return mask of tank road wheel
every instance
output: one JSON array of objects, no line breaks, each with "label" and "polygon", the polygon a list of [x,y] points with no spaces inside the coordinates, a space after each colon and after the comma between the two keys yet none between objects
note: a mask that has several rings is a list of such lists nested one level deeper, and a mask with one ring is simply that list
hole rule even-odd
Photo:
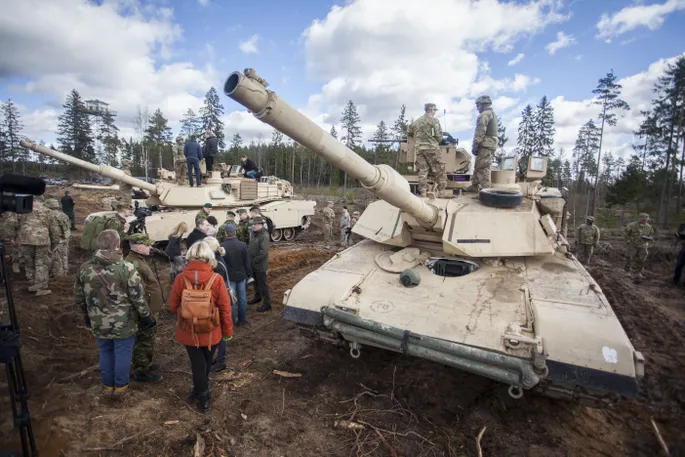
[{"label": "tank road wheel", "polygon": [[479,201],[483,204],[489,206],[501,208],[513,208],[522,204],[523,195],[520,191],[501,189],[487,188],[479,191]]},{"label": "tank road wheel", "polygon": [[270,236],[271,240],[271,241],[276,242],[280,241],[283,237],[283,233],[281,229],[274,229]]},{"label": "tank road wheel", "polygon": [[283,231],[283,237],[286,241],[290,241],[294,239],[296,234],[296,232],[294,228],[284,228]]}]

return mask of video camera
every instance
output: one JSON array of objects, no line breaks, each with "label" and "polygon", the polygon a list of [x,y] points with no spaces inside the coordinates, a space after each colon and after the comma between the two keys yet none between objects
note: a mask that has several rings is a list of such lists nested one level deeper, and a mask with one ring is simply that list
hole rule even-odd
[{"label": "video camera", "polygon": [[128,234],[139,233],[146,233],[146,217],[152,215],[153,211],[157,210],[157,206],[145,207],[141,207],[137,201],[135,201],[134,215],[136,218],[135,220],[129,223],[129,227]]},{"label": "video camera", "polygon": [[20,214],[31,213],[33,206],[33,195],[44,195],[46,183],[40,179],[8,174],[0,176],[0,214],[8,211]]}]

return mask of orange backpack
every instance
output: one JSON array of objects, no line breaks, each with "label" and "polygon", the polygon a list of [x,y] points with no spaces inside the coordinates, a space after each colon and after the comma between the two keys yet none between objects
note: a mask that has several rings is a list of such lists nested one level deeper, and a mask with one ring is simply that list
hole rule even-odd
[{"label": "orange backpack", "polygon": [[[184,277],[185,287],[181,295],[181,307],[177,323],[178,327],[193,334],[197,347],[199,344],[198,333],[210,333],[220,326],[220,322],[219,311],[214,302],[211,289],[214,281],[219,275],[215,273],[203,286],[194,286],[188,279]],[[208,344],[208,349],[211,348],[211,337]]]}]

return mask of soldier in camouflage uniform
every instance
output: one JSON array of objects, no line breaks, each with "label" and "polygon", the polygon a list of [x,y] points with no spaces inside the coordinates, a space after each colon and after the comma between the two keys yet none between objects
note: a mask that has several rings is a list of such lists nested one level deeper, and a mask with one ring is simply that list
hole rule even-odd
[{"label": "soldier in camouflage uniform", "polygon": [[55,277],[60,277],[66,275],[68,271],[68,259],[69,241],[71,234],[71,222],[68,216],[60,210],[60,205],[57,199],[50,199],[45,202],[45,206],[52,211],[52,215],[56,220],[59,230],[59,237],[58,242],[55,248],[52,252],[51,266],[50,270]]},{"label": "soldier in camouflage uniform", "polygon": [[221,242],[225,241],[228,237],[226,230],[226,225],[236,225],[235,220],[236,213],[232,210],[228,210],[226,220],[221,226],[218,231],[216,235],[217,241]]},{"label": "soldier in camouflage uniform", "polygon": [[106,228],[108,229],[112,229],[118,232],[121,242],[127,241],[129,236],[128,231],[130,227],[126,219],[132,215],[132,211],[130,205],[123,202],[116,202],[114,205],[117,212],[107,223]]},{"label": "soldier in camouflage uniform", "polygon": [[12,261],[12,272],[19,274],[20,272],[21,258],[19,250],[14,245],[17,230],[19,221],[18,220],[18,214],[13,212],[3,212],[0,216],[0,239],[7,243],[5,246],[7,254],[11,256]]},{"label": "soldier in camouflage uniform", "polygon": [[359,240],[356,234],[352,233],[352,230],[356,224],[360,217],[360,212],[355,210],[352,214],[350,225],[350,232],[348,242],[349,245],[353,245],[357,243]]},{"label": "soldier in camouflage uniform", "polygon": [[237,213],[240,219],[238,226],[236,228],[236,237],[241,241],[245,243],[249,243],[250,238],[249,219],[248,213],[246,209],[238,209]]},{"label": "soldier in camouflage uniform", "polygon": [[491,187],[491,169],[492,157],[498,145],[498,120],[492,108],[492,103],[489,96],[480,96],[476,101],[476,106],[479,113],[473,140],[472,150],[472,154],[476,157],[473,176],[471,180],[472,184],[469,189],[474,190],[478,190]]},{"label": "soldier in camouflage uniform", "polygon": [[327,202],[327,207],[323,209],[324,223],[324,241],[329,243],[332,239],[333,233],[333,225],[335,218],[335,213],[333,209],[334,204],[331,200]]},{"label": "soldier in camouflage uniform", "polygon": [[[156,321],[163,304],[163,299],[161,286],[155,271],[154,261],[150,254],[153,242],[147,234],[135,233],[130,236],[129,241],[131,250],[125,260],[134,265],[142,280],[144,288],[144,297],[152,315]],[[156,383],[162,380],[162,376],[151,371],[159,368],[159,364],[152,364],[156,329],[145,331],[139,329],[136,335],[133,350],[133,366],[135,379],[140,382]]]},{"label": "soldier in camouflage uniform", "polygon": [[34,283],[27,289],[39,296],[50,294],[52,292],[48,288],[51,253],[60,241],[60,231],[57,221],[52,215],[52,211],[44,206],[38,199],[34,199],[33,212],[19,215],[19,221],[16,242],[19,246],[20,256],[25,265],[27,280]]},{"label": "soldier in camouflage uniform", "polygon": [[640,213],[638,221],[628,224],[625,229],[626,240],[628,243],[628,256],[625,269],[628,273],[632,273],[632,266],[635,262],[638,267],[638,275],[642,276],[648,253],[649,242],[651,241],[654,234],[654,230],[648,222],[650,216],[645,213]]},{"label": "soldier in camouflage uniform", "polygon": [[415,138],[416,158],[416,165],[418,169],[418,186],[421,196],[425,197],[427,190],[429,177],[436,183],[439,194],[443,194],[447,183],[445,164],[441,157],[439,148],[440,142],[444,139],[439,121],[435,117],[436,109],[436,105],[428,102],[425,106],[425,114],[407,127],[407,135]]},{"label": "soldier in camouflage uniform", "polygon": [[186,158],[184,155],[184,138],[180,135],[176,137],[176,142],[174,146],[174,163],[176,179],[177,184],[182,185],[187,185],[188,181],[188,172]]},{"label": "soldier in camouflage uniform", "polygon": [[576,237],[576,243],[579,261],[585,265],[589,264],[592,255],[595,247],[598,245],[600,237],[600,231],[597,226],[594,225],[594,216],[587,216],[585,224],[578,227]]},{"label": "soldier in camouflage uniform", "polygon": [[199,224],[200,220],[205,219],[210,215],[212,208],[213,204],[208,202],[204,204],[202,209],[196,214],[195,219],[195,223],[196,227]]},{"label": "soldier in camouflage uniform", "polygon": [[83,314],[85,326],[90,329],[96,338],[100,351],[100,369],[104,395],[122,396],[128,388],[130,377],[130,368],[135,337],[139,329],[150,330],[155,327],[156,323],[145,300],[145,293],[141,278],[133,264],[123,260],[119,237],[115,230],[104,230],[97,236],[98,248],[92,259],[80,266],[74,286],[75,303]]},{"label": "soldier in camouflage uniform", "polygon": [[[132,201],[133,187],[129,184],[123,182],[119,182],[119,189],[120,201],[126,204],[130,207],[132,207]],[[122,163],[122,170],[126,175],[131,176],[131,160],[124,160]]]}]

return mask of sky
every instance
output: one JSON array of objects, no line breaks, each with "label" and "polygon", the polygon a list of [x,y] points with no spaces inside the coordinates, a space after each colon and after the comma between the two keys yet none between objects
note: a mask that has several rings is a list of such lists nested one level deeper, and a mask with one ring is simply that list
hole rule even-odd
[{"label": "sky", "polygon": [[246,141],[269,141],[273,130],[222,94],[224,81],[230,72],[250,67],[270,83],[269,88],[327,130],[334,124],[339,131],[340,113],[349,99],[358,106],[366,142],[382,119],[391,126],[405,103],[408,117],[418,118],[427,102],[437,103],[442,127],[469,149],[476,117],[475,100],[481,94],[491,95],[494,109],[510,136],[507,148],[514,148],[520,113],[527,104],[537,104],[544,94],[551,100],[556,120],[555,148],[564,148],[569,159],[578,130],[588,119],[597,119],[598,107],[592,104],[592,89],[612,68],[623,87],[623,98],[631,107],[605,135],[603,150],[628,158],[632,150],[633,134],[653,97],[652,86],[670,62],[685,52],[685,0],[355,0],[339,1],[321,0],[238,2],[234,0],[7,0],[0,18],[0,99],[13,99],[21,110],[25,136],[35,141],[54,142],[64,97],[75,87],[85,99],[97,98],[110,104],[123,137],[135,136],[132,120],[138,108],[161,109],[176,135],[184,112],[191,107],[197,114],[208,89],[215,86],[224,106],[225,138],[239,132]]}]

